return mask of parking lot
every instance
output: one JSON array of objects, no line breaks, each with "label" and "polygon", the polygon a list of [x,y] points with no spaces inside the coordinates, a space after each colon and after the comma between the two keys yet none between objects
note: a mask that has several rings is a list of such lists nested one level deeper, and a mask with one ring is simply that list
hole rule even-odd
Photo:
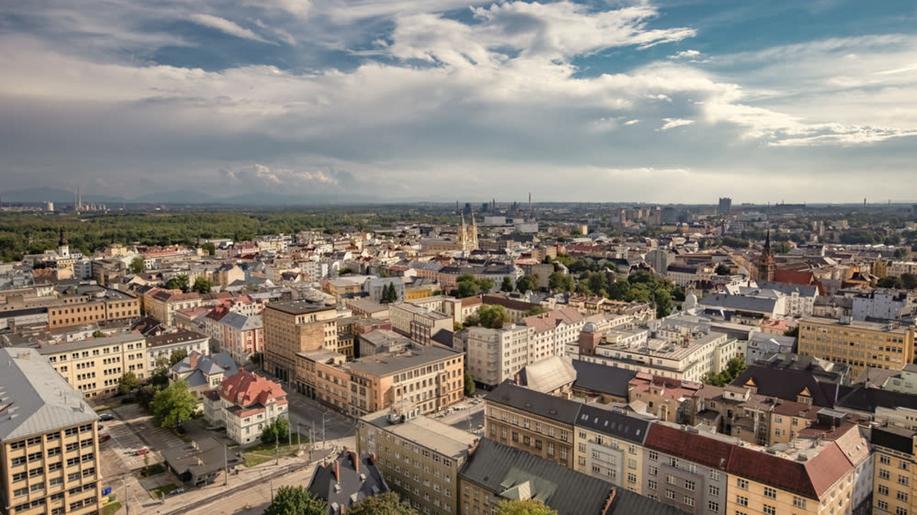
[{"label": "parking lot", "polygon": [[[100,444],[103,459],[101,461],[103,477],[115,477],[142,468],[144,464],[144,457],[132,454],[139,449],[147,446],[124,420],[117,418],[113,420],[101,422],[102,428],[101,433],[110,435],[110,439]],[[150,464],[162,461],[160,456],[152,452],[149,459]]]}]

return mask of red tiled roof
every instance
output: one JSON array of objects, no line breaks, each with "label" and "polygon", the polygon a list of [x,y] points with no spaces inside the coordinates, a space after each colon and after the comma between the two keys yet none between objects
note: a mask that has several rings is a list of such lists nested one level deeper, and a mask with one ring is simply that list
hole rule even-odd
[{"label": "red tiled roof", "polygon": [[243,369],[239,373],[224,379],[220,387],[220,395],[226,400],[244,408],[260,405],[265,406],[274,402],[285,402],[286,394],[280,384]]}]

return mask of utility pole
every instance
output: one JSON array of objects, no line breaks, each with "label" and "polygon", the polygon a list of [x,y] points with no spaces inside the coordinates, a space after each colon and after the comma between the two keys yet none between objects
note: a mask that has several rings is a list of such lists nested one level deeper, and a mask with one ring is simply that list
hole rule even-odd
[{"label": "utility pole", "polygon": [[224,441],[224,486],[228,486],[228,477],[229,473],[228,468],[228,449],[226,444]]},{"label": "utility pole", "polygon": [[325,447],[326,436],[325,421],[325,416],[326,412],[324,410],[322,413],[322,449],[326,448]]},{"label": "utility pole", "polygon": [[279,436],[275,435],[275,465],[279,465]]}]

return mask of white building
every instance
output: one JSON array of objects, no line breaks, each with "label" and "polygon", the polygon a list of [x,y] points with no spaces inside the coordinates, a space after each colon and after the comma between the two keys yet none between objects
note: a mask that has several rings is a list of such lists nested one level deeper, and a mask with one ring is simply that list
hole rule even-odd
[{"label": "white building", "polygon": [[180,330],[175,332],[149,337],[147,339],[148,344],[147,353],[149,361],[149,370],[154,370],[157,366],[157,361],[163,359],[168,362],[175,351],[183,351],[186,356],[194,352],[204,355],[210,355],[209,336],[187,330]]},{"label": "white building", "polygon": [[465,343],[465,347],[468,370],[476,381],[488,385],[495,385],[514,377],[518,370],[538,360],[530,358],[529,346],[535,330],[531,327],[511,325],[501,329],[493,329],[481,327],[471,327],[467,329],[467,337]]},{"label": "white building", "polygon": [[275,421],[279,417],[285,417],[288,412],[288,403],[286,394],[281,385],[243,369],[240,372],[223,380],[218,390],[210,391],[204,398],[204,416],[210,424],[225,427],[229,438],[241,445],[247,445],[259,441],[264,428]]},{"label": "white building", "polygon": [[579,335],[586,321],[585,317],[574,308],[560,308],[538,315],[523,318],[521,324],[533,329],[531,336],[529,349],[530,359],[537,361],[554,356],[564,356],[568,346],[575,345],[578,341]]}]

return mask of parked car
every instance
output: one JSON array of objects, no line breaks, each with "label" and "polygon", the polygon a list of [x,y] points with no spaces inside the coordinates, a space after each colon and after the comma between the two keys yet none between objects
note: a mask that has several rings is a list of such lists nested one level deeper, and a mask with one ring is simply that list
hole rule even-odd
[{"label": "parked car", "polygon": [[133,455],[136,456],[143,456],[149,453],[149,449],[145,447],[143,447],[133,451]]},{"label": "parked car", "polygon": [[100,443],[103,443],[111,439],[111,435],[107,433],[103,433],[99,435],[99,439]]},{"label": "parked car", "polygon": [[114,415],[111,413],[106,412],[99,415],[99,420],[102,421],[109,421],[114,420]]},{"label": "parked car", "polygon": [[186,490],[182,487],[180,487],[171,491],[169,495],[171,496],[178,495],[185,493]]}]

